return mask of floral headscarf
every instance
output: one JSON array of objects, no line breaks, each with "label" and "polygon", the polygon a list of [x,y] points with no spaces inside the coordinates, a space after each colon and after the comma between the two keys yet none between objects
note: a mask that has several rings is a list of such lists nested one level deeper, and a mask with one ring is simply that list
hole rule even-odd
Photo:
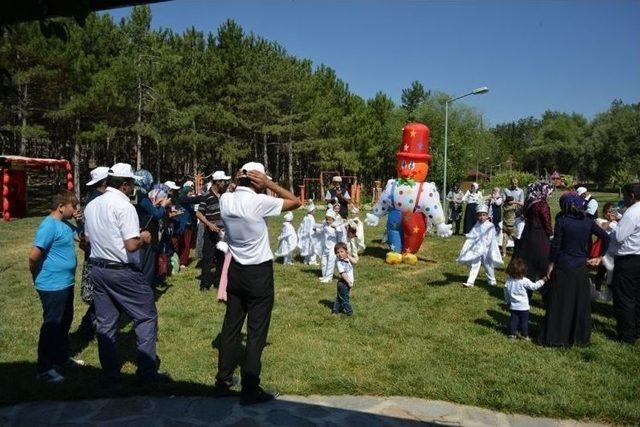
[{"label": "floral headscarf", "polygon": [[549,184],[543,181],[532,183],[527,186],[528,194],[526,204],[526,208],[528,208],[534,204],[541,201],[546,200],[553,191],[553,187]]},{"label": "floral headscarf", "polygon": [[140,169],[133,174],[141,179],[136,180],[136,184],[141,191],[146,194],[150,191],[154,180],[152,174],[148,171],[144,169]]}]

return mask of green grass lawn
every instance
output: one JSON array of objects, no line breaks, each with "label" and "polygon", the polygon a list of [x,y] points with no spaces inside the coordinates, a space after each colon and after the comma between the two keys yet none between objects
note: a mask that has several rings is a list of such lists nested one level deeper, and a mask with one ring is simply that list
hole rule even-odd
[{"label": "green grass lawn", "polygon": [[[335,394],[400,395],[444,400],[510,412],[631,424],[640,421],[640,348],[613,342],[614,328],[611,305],[593,302],[594,331],[590,348],[548,349],[525,341],[510,342],[504,330],[509,313],[503,302],[501,287],[487,287],[482,272],[475,288],[465,289],[461,285],[468,271],[454,262],[464,239],[456,236],[446,240],[429,235],[424,241],[418,266],[389,266],[383,262],[386,249],[379,243],[384,221],[377,228],[365,227],[368,249],[356,268],[356,283],[351,296],[356,315],[351,318],[331,316],[329,306],[335,296],[335,283],[323,285],[318,282],[319,269],[297,264],[293,266],[275,265],[276,299],[269,338],[263,357],[263,385],[287,394]],[[28,272],[27,255],[39,217],[0,224],[0,403],[5,404],[29,400],[94,398],[108,395],[98,387],[99,365],[96,342],[81,343],[75,333],[72,342],[88,366],[69,374],[67,383],[55,386],[34,382],[36,351],[42,309]],[[161,370],[169,372],[176,381],[157,390],[127,387],[125,394],[208,394],[214,381],[217,357],[215,339],[221,327],[225,305],[215,301],[215,293],[199,294],[194,268],[170,277],[158,297],[159,325],[158,351],[162,361]],[[135,372],[134,336],[129,325],[124,325],[120,337],[123,371],[129,376]],[[532,312],[532,335],[536,335],[543,313],[539,296],[534,296]],[[73,333],[87,308],[77,296]],[[272,246],[282,220],[271,221]],[[498,280],[504,284],[504,271],[498,270]],[[296,213],[296,227],[304,213],[300,211]],[[601,202],[611,195],[598,194]]]}]

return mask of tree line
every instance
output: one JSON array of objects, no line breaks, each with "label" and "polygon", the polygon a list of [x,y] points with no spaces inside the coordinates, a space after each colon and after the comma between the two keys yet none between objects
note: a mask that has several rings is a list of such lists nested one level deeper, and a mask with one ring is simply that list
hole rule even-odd
[{"label": "tree line", "polygon": [[[357,175],[365,184],[395,176],[395,153],[400,143],[402,125],[413,119],[427,124],[431,130],[432,164],[429,179],[441,185],[443,172],[444,106],[449,94],[426,89],[418,80],[402,91],[400,106],[382,91],[369,100],[354,94],[330,67],[295,57],[277,43],[244,31],[235,21],[225,21],[214,34],[191,28],[180,34],[168,29],[152,30],[150,8],[134,7],[130,16],[116,23],[109,15],[90,14],[82,26],[71,20],[61,20],[65,34],[45,35],[38,23],[24,23],[0,28],[0,150],[4,153],[40,157],[67,158],[72,161],[77,182],[92,167],[126,161],[149,170],[160,180],[190,177],[219,167],[230,172],[247,160],[261,160],[275,179],[294,189],[306,177],[318,177],[320,170],[334,170],[347,175]],[[640,152],[640,104],[626,105],[616,99],[609,109],[590,121],[580,115],[548,111],[540,119],[532,118],[486,127],[479,112],[461,103],[452,104],[449,115],[448,181],[462,180],[469,169],[502,171],[513,168],[541,175],[554,169],[605,185],[635,178]]]}]

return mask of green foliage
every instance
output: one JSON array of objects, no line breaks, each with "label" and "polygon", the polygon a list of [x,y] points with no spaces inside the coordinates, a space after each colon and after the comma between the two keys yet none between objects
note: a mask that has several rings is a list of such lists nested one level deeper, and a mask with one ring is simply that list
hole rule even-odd
[{"label": "green foliage", "polygon": [[522,171],[516,170],[509,171],[504,171],[497,173],[493,174],[487,188],[495,188],[493,187],[505,188],[510,186],[512,178],[517,178],[519,182],[519,186],[522,188],[526,188],[527,185],[531,183],[536,181],[536,176],[530,173]]},{"label": "green foliage", "polygon": [[[190,28],[179,34],[167,29],[152,29],[149,7],[133,7],[131,16],[115,23],[109,15],[90,14],[82,27],[72,20],[59,20],[66,33],[64,38],[45,37],[35,22],[8,26],[0,37],[0,115],[0,144],[1,152],[70,159],[84,176],[90,166],[121,161],[144,164],[157,174],[178,179],[215,168],[232,169],[247,160],[261,160],[275,179],[294,188],[306,177],[318,177],[321,170],[337,170],[344,174],[357,175],[364,184],[395,177],[395,155],[401,140],[401,128],[409,121],[419,121],[430,127],[432,161],[428,179],[442,185],[444,174],[444,114],[448,94],[426,88],[417,80],[401,91],[402,105],[396,106],[389,95],[380,92],[368,101],[352,93],[331,67],[292,56],[279,44],[245,32],[239,24],[229,19],[211,34]],[[640,157],[640,104],[625,105],[619,100],[590,123],[581,115],[547,111],[540,119],[531,117],[485,129],[481,114],[460,101],[450,104],[449,115],[447,173],[449,183],[463,179],[471,168],[487,172],[513,168],[540,175],[553,170],[578,176],[582,180],[609,184],[620,174],[635,176]]]}]

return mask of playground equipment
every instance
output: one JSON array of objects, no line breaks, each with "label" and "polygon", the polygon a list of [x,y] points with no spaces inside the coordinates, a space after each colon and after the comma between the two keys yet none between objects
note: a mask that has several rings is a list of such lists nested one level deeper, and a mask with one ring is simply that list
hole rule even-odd
[{"label": "playground equipment", "polygon": [[2,155],[0,158],[0,167],[2,170],[2,211],[4,220],[9,221],[13,218],[21,218],[26,216],[26,174],[27,170],[33,170],[49,168],[60,168],[65,171],[66,187],[70,192],[74,189],[73,178],[69,161],[62,159],[50,159],[32,158],[10,155]]},{"label": "playground equipment", "polygon": [[327,188],[325,186],[326,183],[330,183],[334,176],[341,176],[343,183],[351,183],[346,187],[351,197],[351,202],[356,206],[360,206],[360,200],[362,188],[362,185],[358,183],[358,179],[357,176],[347,175],[340,175],[340,172],[336,171],[321,171],[319,178],[303,178],[303,184],[298,186],[299,189],[300,199],[303,206],[305,205],[307,200],[312,199],[325,201],[324,200]]}]

